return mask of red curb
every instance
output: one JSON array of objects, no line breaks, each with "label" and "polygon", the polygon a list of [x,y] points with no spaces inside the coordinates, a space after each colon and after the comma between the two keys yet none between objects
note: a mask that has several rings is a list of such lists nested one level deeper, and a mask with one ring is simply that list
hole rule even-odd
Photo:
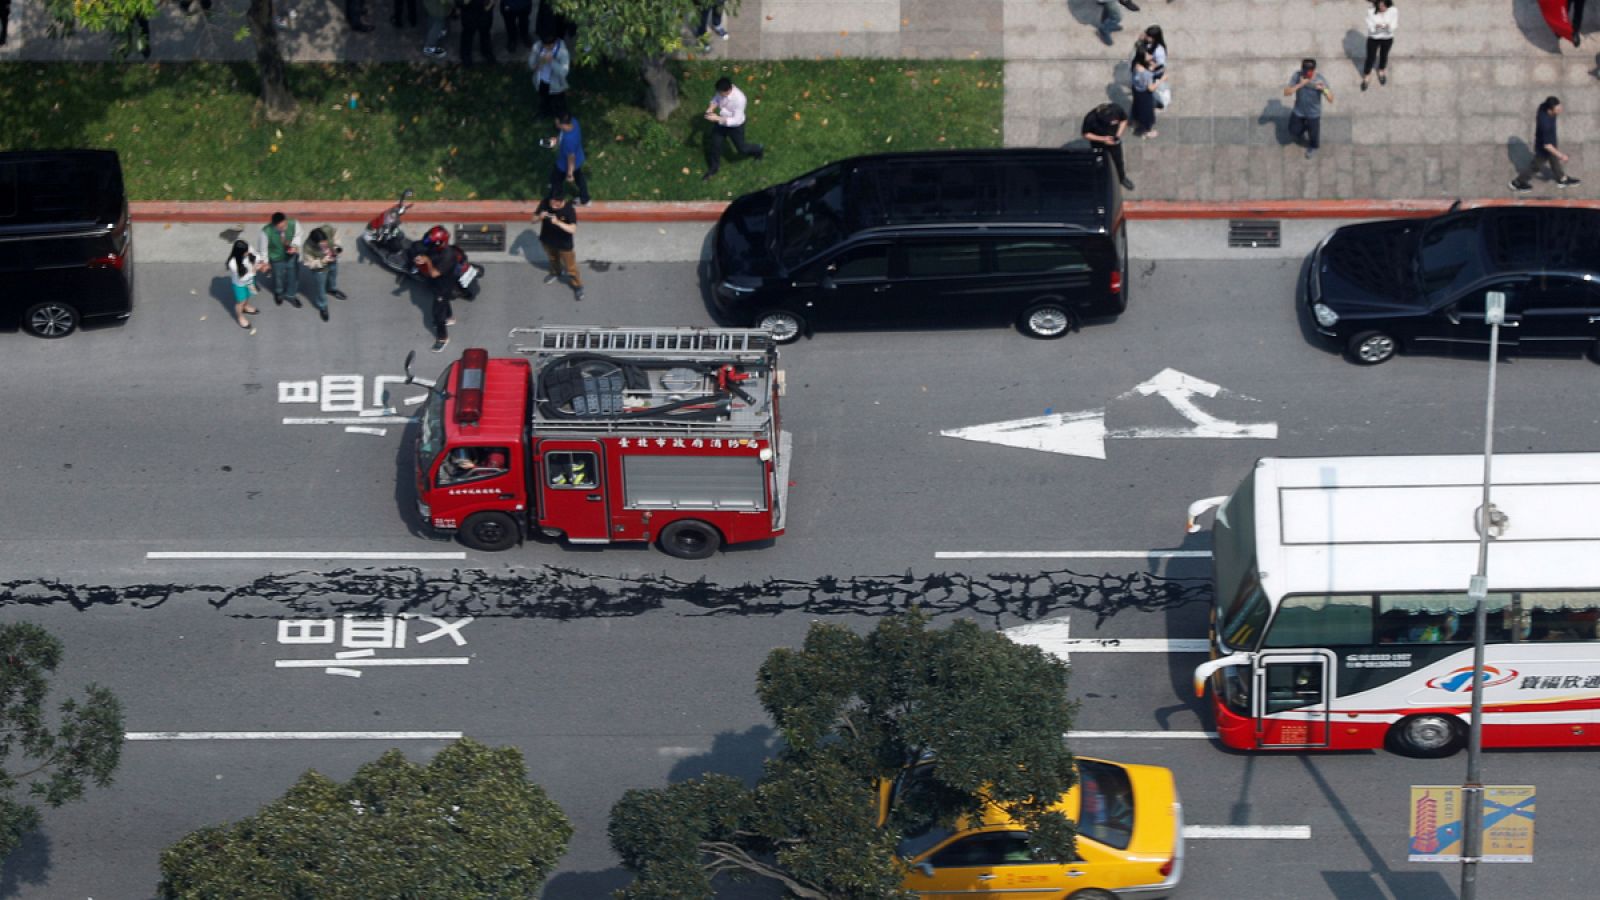
[{"label": "red curb", "polygon": [[[1358,219],[1432,216],[1448,210],[1451,200],[1279,200],[1216,202],[1129,200],[1124,207],[1129,218],[1138,220],[1183,220],[1271,218],[1280,219]],[[191,202],[146,201],[131,203],[133,219],[143,222],[244,223],[264,222],[279,209],[306,220],[364,221],[380,213],[391,201],[371,201],[261,202]],[[593,222],[716,222],[727,205],[720,201],[689,202],[598,202],[583,208],[582,219]],[[520,201],[429,201],[416,203],[411,216],[415,221],[490,222],[530,220],[537,203]],[[1600,200],[1539,200],[1537,205],[1600,209]],[[1527,201],[1515,199],[1484,199],[1463,202],[1467,207],[1524,205]]]}]

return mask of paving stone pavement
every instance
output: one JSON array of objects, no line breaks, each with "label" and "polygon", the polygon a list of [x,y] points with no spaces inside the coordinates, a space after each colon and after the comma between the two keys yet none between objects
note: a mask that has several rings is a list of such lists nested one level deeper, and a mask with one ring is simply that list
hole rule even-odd
[{"label": "paving stone pavement", "polygon": [[[1400,17],[1387,85],[1358,91],[1366,0],[1147,0],[1128,13],[1112,47],[1102,43],[1094,27],[1101,9],[1095,0],[748,0],[727,24],[733,39],[713,42],[712,56],[731,58],[1004,58],[1006,62],[1005,142],[1011,146],[1060,145],[1076,141],[1083,112],[1106,99],[1129,104],[1127,61],[1135,33],[1155,23],[1166,33],[1173,106],[1159,116],[1157,139],[1128,141],[1127,158],[1138,198],[1202,201],[1273,199],[1386,199],[1501,196],[1516,167],[1529,159],[1533,110],[1549,93],[1562,96],[1561,138],[1574,175],[1586,181],[1560,197],[1600,198],[1600,153],[1588,147],[1600,133],[1600,57],[1557,42],[1540,17],[1535,0],[1398,0]],[[361,35],[346,28],[341,4],[330,0],[286,0],[298,16],[284,34],[288,55],[301,60],[420,60],[421,29],[395,29],[387,23],[391,0],[371,0],[377,31]],[[153,60],[250,58],[251,44],[234,38],[243,23],[244,0],[219,0],[209,15],[186,16],[170,4],[152,22]],[[1286,136],[1288,107],[1281,91],[1303,55],[1317,57],[1337,99],[1325,112],[1321,152],[1311,162]],[[83,60],[110,58],[105,37],[48,38],[35,0],[16,0],[11,42],[0,50],[0,59]],[[1547,182],[1536,182],[1535,198],[1559,193]]]}]

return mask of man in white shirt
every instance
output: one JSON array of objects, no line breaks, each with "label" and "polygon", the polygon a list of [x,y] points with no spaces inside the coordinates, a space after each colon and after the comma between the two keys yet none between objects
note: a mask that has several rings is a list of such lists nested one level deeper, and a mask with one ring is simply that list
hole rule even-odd
[{"label": "man in white shirt", "polygon": [[713,128],[708,157],[708,170],[702,180],[710,180],[719,170],[724,141],[731,140],[736,150],[742,155],[753,156],[757,161],[764,157],[764,147],[758,144],[747,144],[744,137],[747,102],[745,94],[732,84],[730,79],[723,77],[716,82],[715,88],[716,92],[705,113],[705,118],[713,123]]}]

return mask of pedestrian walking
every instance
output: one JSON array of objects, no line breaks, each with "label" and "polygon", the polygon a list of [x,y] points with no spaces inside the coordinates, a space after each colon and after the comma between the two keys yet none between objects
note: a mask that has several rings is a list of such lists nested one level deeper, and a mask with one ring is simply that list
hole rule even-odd
[{"label": "pedestrian walking", "polygon": [[418,23],[418,0],[393,0],[391,23],[395,28],[408,27],[416,27]]},{"label": "pedestrian walking", "polygon": [[696,36],[700,43],[702,53],[710,53],[712,46],[707,36],[708,32],[714,32],[723,40],[728,40],[731,36],[724,26],[724,10],[725,0],[708,0],[702,7],[698,14],[698,25]]},{"label": "pedestrian walking", "polygon": [[1128,125],[1128,115],[1118,104],[1109,102],[1093,108],[1084,118],[1081,128],[1082,136],[1096,148],[1110,157],[1120,183],[1124,189],[1134,190],[1134,183],[1127,178],[1121,141]]},{"label": "pedestrian walking", "polygon": [[545,196],[554,196],[568,183],[575,185],[578,194],[577,205],[588,205],[591,201],[586,173],[584,167],[586,161],[582,143],[581,129],[578,120],[568,112],[563,112],[556,119],[558,132],[553,140],[556,152],[556,158]]},{"label": "pedestrian walking", "polygon": [[236,322],[242,329],[252,329],[252,323],[245,316],[258,314],[259,310],[250,303],[252,296],[260,291],[256,281],[257,275],[268,270],[268,264],[243,240],[235,240],[226,266],[232,287]]},{"label": "pedestrian walking", "polygon": [[534,81],[539,97],[539,116],[556,118],[568,111],[566,96],[570,66],[570,53],[564,40],[553,32],[540,32],[540,45],[534,48],[528,59],[528,65],[534,72]]},{"label": "pedestrian walking", "polygon": [[1137,134],[1144,140],[1160,136],[1155,128],[1156,116],[1156,91],[1161,83],[1154,73],[1154,63],[1146,46],[1140,43],[1136,48],[1131,66],[1132,82],[1132,119]]},{"label": "pedestrian walking", "polygon": [[715,83],[715,92],[703,117],[713,123],[708,152],[708,170],[701,180],[709,180],[719,171],[724,142],[730,140],[741,155],[752,156],[759,161],[764,157],[764,146],[759,144],[746,144],[745,137],[747,98],[727,77],[722,77]]},{"label": "pedestrian walking", "polygon": [[1131,0],[1098,0],[1101,10],[1097,31],[1103,42],[1108,46],[1114,43],[1111,33],[1122,29],[1122,7],[1132,11],[1139,12],[1139,6]]},{"label": "pedestrian walking", "polygon": [[1542,166],[1548,166],[1557,186],[1563,188],[1577,185],[1581,181],[1566,174],[1565,165],[1571,158],[1559,149],[1557,119],[1564,109],[1560,100],[1557,96],[1549,96],[1541,104],[1536,114],[1535,122],[1534,155],[1530,164],[1510,182],[1510,188],[1516,193],[1524,193],[1532,190],[1531,179]]},{"label": "pedestrian walking", "polygon": [[500,8],[506,31],[506,52],[513,54],[517,52],[521,44],[532,48],[535,44],[530,31],[530,19],[533,9],[533,0],[502,0]]},{"label": "pedestrian walking", "polygon": [[573,287],[575,300],[581,301],[584,296],[584,289],[575,258],[575,235],[577,228],[576,210],[568,200],[567,194],[563,191],[545,197],[535,211],[534,222],[540,224],[539,240],[549,260],[549,273],[543,278],[546,285],[556,282],[565,274]]},{"label": "pedestrian walking", "polygon": [[263,227],[260,245],[260,255],[268,261],[272,275],[274,299],[277,306],[287,302],[296,309],[302,307],[297,297],[299,276],[298,258],[301,242],[298,223],[280,211],[272,214],[268,225]]},{"label": "pedestrian walking", "polygon": [[1372,8],[1365,16],[1366,36],[1365,58],[1360,89],[1364,91],[1368,90],[1370,76],[1376,68],[1379,85],[1386,85],[1388,59],[1398,21],[1398,12],[1392,0],[1372,0]]},{"label": "pedestrian walking", "polygon": [[312,303],[318,310],[322,321],[329,322],[328,294],[341,301],[349,298],[337,288],[339,258],[344,249],[336,242],[337,232],[333,226],[325,225],[309,231],[302,252],[302,264],[311,272],[314,288]]},{"label": "pedestrian walking", "polygon": [[1300,69],[1293,74],[1283,92],[1284,96],[1295,96],[1288,127],[1291,137],[1297,141],[1304,139],[1307,148],[1305,154],[1306,159],[1313,159],[1320,146],[1320,122],[1323,99],[1334,103],[1334,97],[1326,81],[1317,71],[1316,59],[1307,58],[1302,60]]},{"label": "pedestrian walking", "polygon": [[447,54],[443,42],[448,32],[448,20],[453,9],[451,0],[422,0],[422,5],[428,19],[428,30],[422,50],[423,54],[435,59],[443,59]]},{"label": "pedestrian walking", "polygon": [[474,64],[473,45],[475,41],[479,51],[490,66],[496,64],[492,46],[492,34],[495,0],[457,0],[461,23],[460,50],[460,61],[462,66],[470,67]]}]

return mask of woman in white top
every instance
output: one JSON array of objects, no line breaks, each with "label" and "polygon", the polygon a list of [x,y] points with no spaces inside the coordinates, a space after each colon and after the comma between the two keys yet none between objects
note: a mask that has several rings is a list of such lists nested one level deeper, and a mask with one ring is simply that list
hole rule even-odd
[{"label": "woman in white top", "polygon": [[255,280],[257,274],[267,269],[268,265],[244,240],[236,240],[226,266],[233,289],[235,305],[235,318],[241,328],[251,329],[251,322],[244,317],[260,312],[248,302],[256,289]]},{"label": "woman in white top", "polygon": [[1372,0],[1372,10],[1367,13],[1365,19],[1367,37],[1365,60],[1361,85],[1362,92],[1367,90],[1371,74],[1376,66],[1379,83],[1384,86],[1387,82],[1387,63],[1398,19],[1398,12],[1392,0]]}]

